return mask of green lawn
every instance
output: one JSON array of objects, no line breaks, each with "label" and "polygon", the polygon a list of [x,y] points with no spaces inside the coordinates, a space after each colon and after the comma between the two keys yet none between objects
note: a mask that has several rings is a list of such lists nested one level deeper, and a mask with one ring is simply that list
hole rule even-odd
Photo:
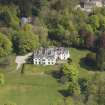
[{"label": "green lawn", "polygon": [[[17,64],[13,63],[15,57],[13,56],[12,58],[12,55],[9,59],[11,58],[11,63],[5,67],[4,66],[0,66],[0,71],[4,73],[5,77],[5,85],[0,87],[0,105],[2,105],[7,102],[10,101],[17,103],[17,105],[54,105],[54,103],[61,102],[63,98],[63,96],[58,92],[64,87],[59,83],[58,83],[56,79],[50,75],[35,75],[35,73],[37,74],[43,72],[47,73],[53,70],[55,70],[59,69],[59,67],[58,65],[54,66],[44,66],[26,65],[24,66],[24,70],[25,74],[24,75],[20,75],[19,72],[10,72],[16,70],[16,65]],[[92,70],[90,70],[90,71],[80,65],[80,59],[86,56],[87,52],[88,53],[90,52],[87,50],[79,50],[74,48],[70,48],[70,51],[71,57],[74,63],[77,65],[80,72],[80,77],[92,77],[92,76],[95,72]],[[105,75],[105,72],[103,72],[99,74]],[[2,62],[2,58],[0,61],[1,62]]]},{"label": "green lawn", "polygon": [[101,74],[99,75],[105,75],[105,72],[98,72],[98,70],[96,70],[96,71],[91,68],[92,67],[87,67],[86,65],[82,64],[80,64],[81,59],[85,57],[90,51],[88,50],[82,50],[74,48],[71,48],[70,51],[71,57],[73,61],[77,66],[79,70],[80,77],[91,78],[93,75],[94,74],[97,72]]},{"label": "green lawn", "polygon": [[48,73],[46,74],[51,73],[51,71],[59,70],[60,65],[47,65],[49,66],[40,65],[26,64],[24,66],[24,73],[28,75],[33,74]]},{"label": "green lawn", "polygon": [[89,76],[94,72],[86,70],[85,68],[81,67],[80,62],[81,58],[83,58],[91,51],[85,50],[81,50],[73,48],[71,48],[70,51],[71,57],[73,61],[77,66],[79,70],[80,76],[81,77],[87,77]]},{"label": "green lawn", "polygon": [[[36,72],[37,74],[43,72],[43,71],[46,72],[57,69],[57,67],[55,66],[39,66],[29,65],[25,65],[24,70],[25,70],[25,74],[23,75],[20,74],[20,69],[18,73],[16,70],[16,64],[14,63],[15,59],[15,56],[13,55],[11,55],[5,58],[0,59],[0,72],[3,72],[5,76],[5,82],[4,86],[0,86],[0,105],[4,105],[5,103],[12,102],[16,103],[18,105],[53,105],[54,103],[58,103],[62,101],[63,96],[61,95],[59,91],[62,89],[62,85],[61,84],[57,82],[57,80],[50,75],[35,75]],[[33,75],[29,75],[32,74],[33,72]]]},{"label": "green lawn", "polygon": [[0,87],[0,105],[4,105],[2,104],[5,103],[9,101],[11,101],[17,103],[17,105],[53,105],[53,104],[58,102],[62,100],[63,97],[62,96],[59,92],[59,91],[62,87],[55,79],[50,76],[32,76],[20,75],[16,74],[18,75],[8,74],[10,75],[6,75],[5,81],[6,79],[6,84],[4,86]]}]

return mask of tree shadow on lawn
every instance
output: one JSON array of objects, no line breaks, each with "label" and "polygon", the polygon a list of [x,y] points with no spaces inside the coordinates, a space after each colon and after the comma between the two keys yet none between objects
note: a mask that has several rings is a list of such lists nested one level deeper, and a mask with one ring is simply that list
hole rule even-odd
[{"label": "tree shadow on lawn", "polygon": [[52,67],[52,70],[45,73],[47,73],[47,74],[52,76],[54,78],[58,80],[62,77],[63,74],[62,73],[60,69],[61,67],[61,65],[54,65],[56,66]]},{"label": "tree shadow on lawn", "polygon": [[69,92],[66,90],[63,89],[58,91],[62,96],[66,97],[70,96]]},{"label": "tree shadow on lawn", "polygon": [[82,58],[82,60],[81,58],[79,63],[81,68],[83,68],[89,71],[97,71],[96,66],[96,62],[91,60],[86,60],[86,58]]},{"label": "tree shadow on lawn", "polygon": [[59,79],[60,79],[62,75],[59,70],[57,70],[59,71],[55,70],[51,72],[51,74],[54,78]]},{"label": "tree shadow on lawn", "polygon": [[61,81],[62,73],[61,74],[60,70],[53,70],[50,74],[51,76],[57,80],[57,82],[62,83]]}]

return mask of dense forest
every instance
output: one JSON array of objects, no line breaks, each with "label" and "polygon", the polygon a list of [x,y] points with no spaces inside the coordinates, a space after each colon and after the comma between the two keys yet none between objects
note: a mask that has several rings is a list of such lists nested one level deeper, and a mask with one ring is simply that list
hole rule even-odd
[{"label": "dense forest", "polygon": [[[87,49],[93,52],[88,54],[85,59],[85,63],[89,62],[94,63],[96,69],[97,69],[102,72],[105,71],[105,7],[99,8],[94,8],[91,13],[87,13],[82,11],[79,9],[75,9],[75,7],[79,2],[79,0],[0,0],[0,56],[1,58],[13,53],[17,54],[18,55],[23,55],[29,52],[31,52],[40,47],[59,46],[70,47],[74,47],[80,49]],[[67,85],[68,83],[67,89],[68,93],[66,96],[70,95],[73,97],[70,99],[66,99],[67,103],[63,105],[105,105],[105,81],[96,73],[94,77],[93,77],[89,80],[82,78],[84,79],[79,79],[78,74],[77,67],[76,69],[75,64],[69,65],[70,64],[66,64],[62,67],[61,68],[60,73],[61,77],[61,81],[66,82]],[[23,17],[28,19],[29,17],[32,21],[28,23],[23,25],[21,21]],[[68,63],[71,63],[71,60],[69,58]],[[76,100],[75,102],[73,101]]]},{"label": "dense forest", "polygon": [[[5,56],[13,52],[17,54],[24,54],[26,53],[34,50],[40,46],[46,47],[51,46],[62,46],[69,47],[71,46],[84,49],[89,49],[95,51],[98,53],[96,58],[97,58],[101,63],[102,64],[98,63],[98,68],[103,69],[105,68],[103,63],[102,62],[104,62],[104,59],[100,59],[102,58],[105,47],[104,41],[105,39],[105,31],[104,33],[105,27],[105,8],[96,8],[90,13],[86,13],[82,11],[79,8],[78,10],[74,8],[79,2],[78,0],[70,0],[72,1],[66,0],[65,2],[62,0],[42,0],[44,1],[38,0],[1,0],[0,7],[0,26],[1,38],[1,42],[0,57]],[[21,26],[21,20],[23,17],[27,18],[31,18],[31,22]]]}]

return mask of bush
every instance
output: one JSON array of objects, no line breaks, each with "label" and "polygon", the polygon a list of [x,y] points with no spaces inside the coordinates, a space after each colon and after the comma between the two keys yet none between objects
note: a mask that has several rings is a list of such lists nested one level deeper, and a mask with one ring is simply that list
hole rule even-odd
[{"label": "bush", "polygon": [[87,78],[80,78],[79,81],[79,83],[81,91],[82,94],[86,94],[87,92],[87,87],[89,79]]}]

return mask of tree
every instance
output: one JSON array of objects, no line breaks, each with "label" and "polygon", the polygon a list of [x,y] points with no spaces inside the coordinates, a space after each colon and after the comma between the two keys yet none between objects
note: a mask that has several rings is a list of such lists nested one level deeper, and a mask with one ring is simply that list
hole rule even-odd
[{"label": "tree", "polygon": [[73,45],[74,46],[78,46],[78,32],[77,32],[75,24],[73,22],[69,20],[65,21],[69,24],[67,26],[66,24],[66,28],[64,24],[65,29],[64,38],[62,42],[64,43],[62,44],[65,44],[67,46]]},{"label": "tree", "polygon": [[11,53],[12,49],[12,43],[11,42],[4,34],[0,33],[0,57],[6,56]]},{"label": "tree", "polygon": [[97,46],[98,48],[96,56],[97,66],[100,70],[105,70],[105,33],[102,33],[101,36],[100,35],[98,42],[97,40],[98,45]]},{"label": "tree", "polygon": [[105,49],[103,48],[99,48],[97,52],[96,57],[97,65],[98,69],[102,70],[101,71],[105,70]]},{"label": "tree", "polygon": [[72,97],[67,97],[65,101],[66,105],[76,105],[73,103],[75,103]]},{"label": "tree", "polygon": [[32,15],[32,10],[31,12],[32,8],[32,0],[28,1],[30,0],[16,0],[16,4],[19,6],[20,12],[20,16],[24,16],[27,17]]},{"label": "tree", "polygon": [[87,103],[86,105],[104,105],[105,103],[105,80],[104,82],[105,77],[102,75],[98,73],[96,73],[88,83],[87,90],[87,95],[88,93],[87,97],[88,96],[87,100],[86,104]]},{"label": "tree", "polygon": [[68,84],[68,88],[67,89],[69,94],[75,96],[79,96],[80,94],[80,87],[78,83],[79,82],[69,82]]},{"label": "tree", "polygon": [[3,23],[1,22],[5,23],[3,25],[17,29],[19,25],[19,19],[17,15],[17,7],[16,6],[11,4],[10,6],[10,3],[7,7],[7,5],[0,6],[0,22]]},{"label": "tree", "polygon": [[81,46],[87,48],[92,48],[96,46],[94,46],[95,44],[95,39],[96,41],[95,35],[92,34],[94,33],[88,30],[83,28],[82,30],[81,28],[79,32],[80,36],[80,40],[81,38],[80,42]]},{"label": "tree", "polygon": [[100,24],[98,15],[93,15],[89,17],[89,23],[92,27],[95,32],[97,32],[95,31],[99,28]]},{"label": "tree", "polygon": [[20,32],[15,32],[13,36],[13,42],[14,48],[17,54],[24,54],[35,50],[38,46],[38,37],[36,35],[35,36],[33,32],[27,31],[18,31]]},{"label": "tree", "polygon": [[92,48],[96,46],[94,46],[95,44],[95,37],[92,33],[88,32],[87,31],[85,38],[85,44],[86,48]]},{"label": "tree", "polygon": [[63,65],[63,67],[61,69],[63,73],[63,75],[67,77],[68,79],[67,86],[67,90],[69,94],[78,96],[80,93],[80,88],[78,82],[78,80],[79,76],[78,78],[79,73],[77,68],[75,64],[67,64]]},{"label": "tree", "polygon": [[49,38],[52,40],[61,41],[65,38],[64,37],[65,30],[63,26],[59,24],[56,28],[51,29],[49,32]]},{"label": "tree", "polygon": [[36,18],[36,23],[35,21],[34,28],[33,29],[35,34],[37,34],[40,40],[39,41],[41,46],[46,47],[47,47],[48,43],[48,31],[47,27],[43,21],[42,21],[38,18]]},{"label": "tree", "polygon": [[98,48],[105,48],[105,32],[103,32],[99,38],[98,44]]},{"label": "tree", "polygon": [[104,16],[100,13],[99,13],[100,25],[99,30],[103,32],[104,32],[105,28],[105,16]]},{"label": "tree", "polygon": [[78,78],[79,72],[75,64],[64,64],[62,68],[61,69],[64,75],[69,78],[69,81],[76,82],[78,81]]}]

